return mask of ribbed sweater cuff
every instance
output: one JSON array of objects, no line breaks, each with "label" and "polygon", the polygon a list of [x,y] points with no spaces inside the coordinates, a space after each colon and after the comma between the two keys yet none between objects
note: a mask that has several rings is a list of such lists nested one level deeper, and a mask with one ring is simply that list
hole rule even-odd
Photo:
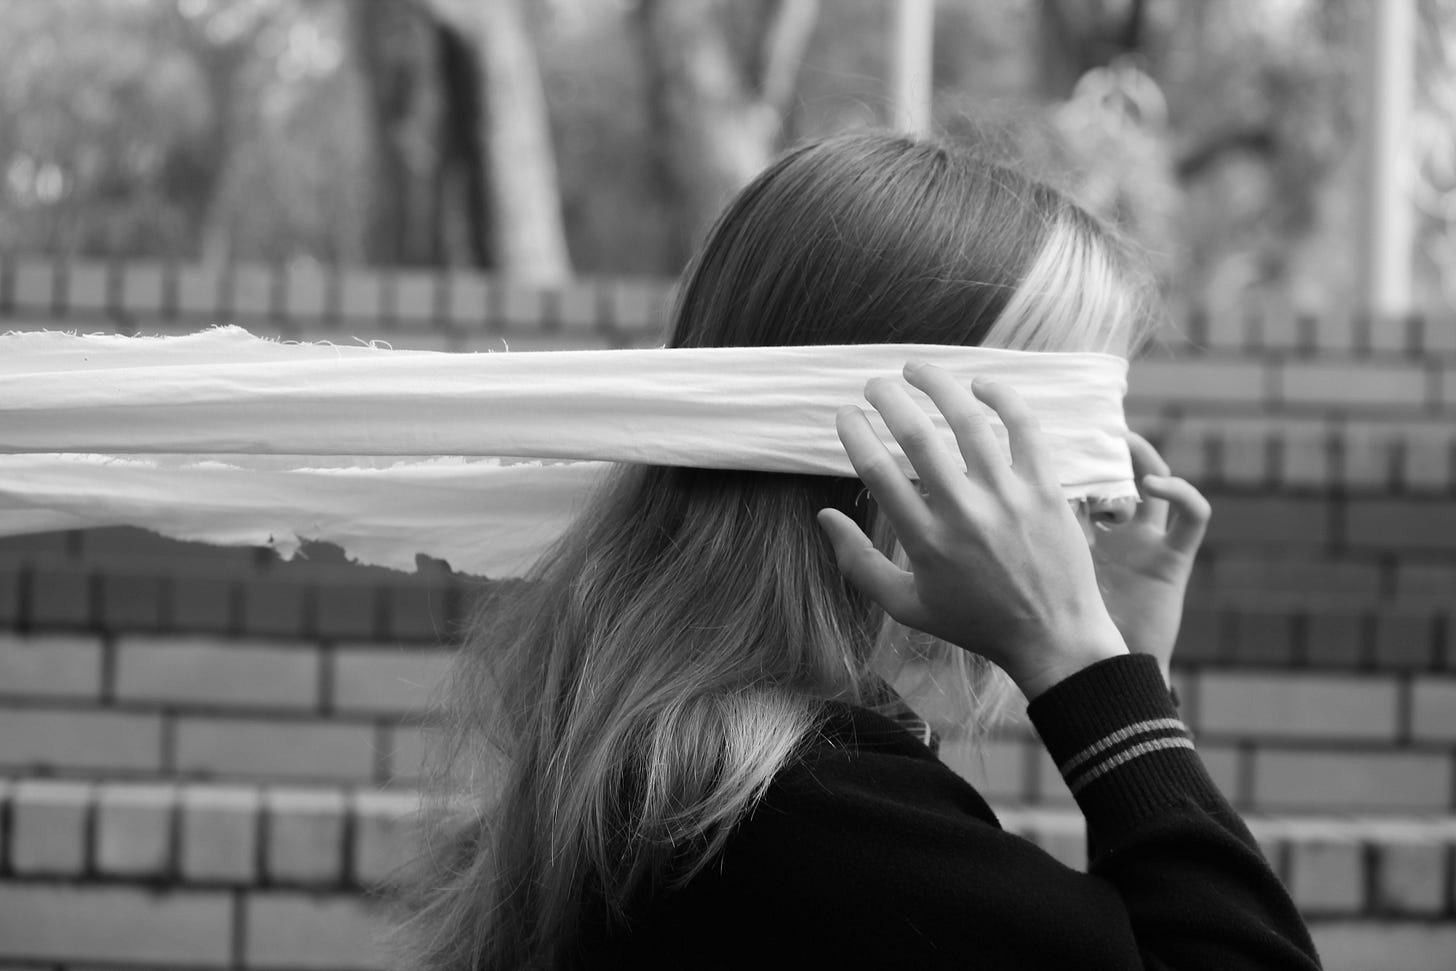
[{"label": "ribbed sweater cuff", "polygon": [[1109,849],[1143,821],[1175,804],[1195,803],[1213,810],[1226,805],[1193,748],[1191,733],[1179,718],[1155,659],[1147,655],[1127,655],[1101,661],[1062,681],[1030,703],[1027,713],[1085,815],[1096,845]]}]

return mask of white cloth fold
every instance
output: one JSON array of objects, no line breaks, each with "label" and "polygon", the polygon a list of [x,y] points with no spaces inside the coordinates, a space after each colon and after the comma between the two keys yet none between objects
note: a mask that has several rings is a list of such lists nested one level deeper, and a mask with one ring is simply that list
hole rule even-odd
[{"label": "white cloth fold", "polygon": [[[903,344],[462,354],[270,341],[226,326],[183,337],[140,338],[36,332],[0,336],[0,534],[129,523],[190,541],[271,545],[290,556],[303,539],[335,542],[360,561],[411,570],[416,552],[443,559],[462,572],[491,576],[517,575],[563,528],[610,463],[623,462],[848,476],[854,474],[833,427],[837,408],[859,402],[870,377],[896,377],[906,360],[930,360],[965,382],[978,375],[1014,386],[1040,418],[1068,499],[1135,497],[1122,405],[1128,365],[1118,356]],[[948,442],[954,440],[931,402],[911,389]],[[871,418],[908,475],[914,471],[871,410]],[[512,465],[511,459],[570,461]],[[993,421],[1004,448],[1006,430]]]}]

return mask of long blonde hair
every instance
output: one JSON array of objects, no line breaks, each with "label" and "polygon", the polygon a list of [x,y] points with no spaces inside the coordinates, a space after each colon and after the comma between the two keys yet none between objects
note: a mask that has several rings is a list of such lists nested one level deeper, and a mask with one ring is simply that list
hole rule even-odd
[{"label": "long blonde hair", "polygon": [[[470,623],[447,687],[426,797],[428,852],[420,862],[400,939],[403,963],[424,971],[573,966],[581,928],[623,922],[648,895],[689,880],[718,854],[732,829],[812,735],[824,700],[881,705],[901,663],[911,656],[974,699],[991,667],[956,647],[916,643],[842,580],[813,516],[826,505],[844,510],[893,554],[893,538],[854,479],[678,468],[622,466],[523,583],[492,585]],[[1148,317],[1136,265],[1112,235],[1056,191],[950,144],[862,132],[811,143],[786,153],[731,202],[688,270],[673,314],[672,346],[914,342],[1129,352]]]}]

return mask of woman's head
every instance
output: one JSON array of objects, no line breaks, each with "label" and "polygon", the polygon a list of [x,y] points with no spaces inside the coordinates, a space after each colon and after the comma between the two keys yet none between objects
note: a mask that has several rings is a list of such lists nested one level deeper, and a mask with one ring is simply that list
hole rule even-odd
[{"label": "woman's head", "polygon": [[[832,700],[879,705],[900,661],[924,668],[944,657],[939,683],[972,687],[986,672],[966,652],[916,640],[843,580],[814,516],[824,506],[843,510],[892,554],[896,544],[857,479],[624,465],[519,588],[484,603],[475,616],[448,686],[446,742],[435,765],[437,781],[496,778],[487,767],[503,753],[508,767],[499,790],[465,793],[475,805],[494,804],[488,829],[449,844],[423,875],[415,962],[435,969],[568,963],[583,927],[610,923],[653,886],[687,877],[709,862],[785,761],[812,732],[822,704]],[[729,204],[685,276],[669,343],[688,346],[913,342],[1126,353],[1137,342],[1145,315],[1134,265],[1110,234],[1053,189],[952,146],[882,134],[858,134],[815,142],[787,153]]]},{"label": "woman's head", "polygon": [[673,347],[906,342],[996,346],[1028,350],[1097,351],[1126,355],[1139,344],[1149,317],[1146,285],[1125,244],[1059,192],[1012,169],[983,160],[970,147],[882,133],[858,133],[813,142],[784,154],[729,204],[685,275],[669,341]]}]

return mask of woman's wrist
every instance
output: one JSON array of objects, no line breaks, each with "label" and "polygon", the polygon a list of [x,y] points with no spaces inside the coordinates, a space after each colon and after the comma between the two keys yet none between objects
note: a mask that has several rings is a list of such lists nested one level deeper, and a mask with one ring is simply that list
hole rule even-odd
[{"label": "woman's wrist", "polygon": [[1042,664],[1023,672],[1009,672],[1029,702],[1062,681],[1099,662],[1115,657],[1128,655],[1130,651],[1116,627],[1109,621],[1107,628],[1064,639]]}]

